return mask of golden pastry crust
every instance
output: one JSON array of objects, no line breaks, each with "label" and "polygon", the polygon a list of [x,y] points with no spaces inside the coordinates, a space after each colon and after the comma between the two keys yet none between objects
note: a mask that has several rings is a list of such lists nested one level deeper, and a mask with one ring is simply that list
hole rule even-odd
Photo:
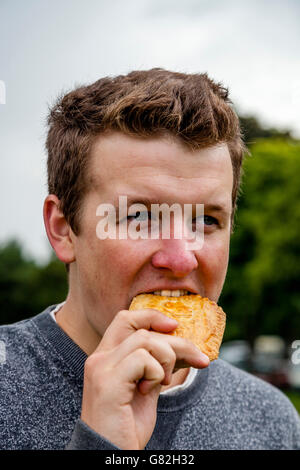
[{"label": "golden pastry crust", "polygon": [[199,295],[188,295],[177,297],[169,297],[150,294],[139,294],[132,301],[129,310],[134,310],[148,308],[156,309],[168,316],[178,321],[178,327],[170,334],[188,339],[194,343],[199,349],[209,357],[210,361],[217,359],[225,328],[226,320],[226,315],[222,308],[208,298],[204,298]]}]

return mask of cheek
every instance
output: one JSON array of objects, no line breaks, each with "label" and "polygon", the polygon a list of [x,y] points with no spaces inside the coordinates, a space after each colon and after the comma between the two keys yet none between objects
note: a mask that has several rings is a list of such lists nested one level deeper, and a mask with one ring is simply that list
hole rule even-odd
[{"label": "cheek", "polygon": [[217,243],[205,243],[202,250],[199,253],[199,266],[204,275],[204,281],[206,285],[214,284],[219,287],[220,283],[222,286],[225,279],[227,270],[229,255],[229,243],[227,242],[225,243],[221,241]]},{"label": "cheek", "polygon": [[95,249],[94,258],[98,275],[100,276],[101,280],[105,285],[118,286],[119,293],[124,288],[130,284],[145,256],[145,250],[140,250],[137,243],[130,243],[126,240],[107,240],[97,241]]}]

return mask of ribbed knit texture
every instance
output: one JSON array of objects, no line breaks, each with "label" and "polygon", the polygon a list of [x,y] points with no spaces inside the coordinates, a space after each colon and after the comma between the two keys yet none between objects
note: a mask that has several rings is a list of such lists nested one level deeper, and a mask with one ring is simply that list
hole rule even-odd
[{"label": "ribbed knit texture", "polygon": [[[4,342],[6,351],[6,361],[0,364],[0,449],[96,449],[100,450],[117,449],[114,445],[96,433],[80,420],[84,365],[87,356],[63,331],[48,314],[53,306],[33,318],[15,324],[0,327],[0,340]],[[156,426],[146,449],[152,450],[193,449],[300,449],[300,419],[294,407],[281,392],[265,382],[218,359],[212,362],[208,368],[198,371],[197,377],[189,387],[173,396],[163,395],[159,397]]]}]

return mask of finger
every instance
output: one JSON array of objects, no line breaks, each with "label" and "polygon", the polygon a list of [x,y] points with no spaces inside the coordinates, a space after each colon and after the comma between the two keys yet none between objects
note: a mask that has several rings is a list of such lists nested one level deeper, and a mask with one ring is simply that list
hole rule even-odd
[{"label": "finger", "polygon": [[164,333],[168,333],[174,330],[178,326],[178,322],[175,320],[154,309],[143,309],[139,310],[123,310],[118,313],[107,329],[97,349],[104,350],[108,350],[114,348],[130,335],[139,329],[152,330]]},{"label": "finger", "polygon": [[170,384],[173,373],[182,368],[192,367],[200,369],[208,366],[210,362],[208,357],[204,354],[190,341],[183,338],[148,330],[140,329],[133,333],[120,344],[114,348],[108,351],[98,351],[98,353],[110,354],[110,369],[116,368],[122,359],[138,349],[145,349],[162,365],[165,375],[162,385],[166,385]]},{"label": "finger", "polygon": [[176,360],[176,355],[173,349],[168,342],[163,339],[165,335],[155,336],[153,331],[143,329],[139,329],[133,333],[120,344],[110,351],[111,360],[110,367],[114,369],[122,359],[138,349],[144,349],[147,351],[160,363],[164,370],[165,374],[163,385],[166,385],[170,383]]},{"label": "finger", "polygon": [[[159,362],[147,351],[141,348],[142,349],[137,349],[127,356],[120,362],[118,367],[121,381],[126,381],[131,385],[137,386],[137,385],[142,379],[140,391],[144,394],[149,392],[156,387],[163,381],[165,374],[163,369]],[[145,380],[146,384],[142,385]]]},{"label": "finger", "polygon": [[146,380],[142,379],[144,380],[139,381],[137,385],[137,387],[140,393],[144,395],[148,394],[149,393],[157,387],[159,387],[158,392],[159,395],[161,388],[162,385],[164,385],[163,381],[155,386],[152,381]]},{"label": "finger", "polygon": [[207,367],[209,365],[210,361],[207,355],[203,353],[198,347],[193,344],[190,340],[177,336],[170,335],[157,332],[152,332],[153,337],[161,338],[164,341],[168,343],[173,350],[176,356],[175,370],[186,367],[203,368]]}]

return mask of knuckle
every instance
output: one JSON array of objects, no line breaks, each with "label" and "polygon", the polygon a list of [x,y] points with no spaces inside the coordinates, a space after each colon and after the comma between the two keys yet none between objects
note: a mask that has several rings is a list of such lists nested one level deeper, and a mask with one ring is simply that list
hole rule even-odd
[{"label": "knuckle", "polygon": [[90,356],[89,356],[85,362],[84,369],[85,369],[85,373],[86,375],[90,375],[92,371],[93,371],[95,367],[95,363],[96,361],[94,356],[92,355]]},{"label": "knuckle", "polygon": [[91,376],[94,375],[95,370],[98,370],[99,368],[99,363],[103,364],[104,354],[100,352],[99,352],[91,354],[87,359],[86,359],[84,367],[85,375]]},{"label": "knuckle", "polygon": [[165,377],[165,372],[163,368],[161,366],[158,370],[159,377],[159,381],[162,381]]},{"label": "knuckle", "polygon": [[147,342],[150,340],[150,336],[151,336],[149,331],[145,329],[142,328],[142,329],[137,330],[136,334],[142,341]]},{"label": "knuckle", "polygon": [[170,364],[174,364],[176,361],[177,357],[175,352],[171,347],[169,358],[169,362]]},{"label": "knuckle", "polygon": [[161,365],[162,364],[157,363],[155,368],[155,374],[159,382],[162,381],[165,377],[165,371]]},{"label": "knuckle", "polygon": [[117,314],[117,316],[119,320],[124,321],[128,319],[129,311],[127,310],[120,310]]},{"label": "knuckle", "polygon": [[174,369],[173,368],[176,362],[177,357],[175,352],[171,349],[168,354],[168,355],[165,356],[164,363],[165,366],[170,369]]},{"label": "knuckle", "polygon": [[84,367],[84,385],[87,389],[92,390],[97,394],[101,394],[105,388],[109,385],[113,376],[108,365],[104,363],[103,358],[104,355],[101,353],[93,353],[86,361]]},{"label": "knuckle", "polygon": [[184,347],[184,348],[189,349],[196,347],[194,345],[189,339],[180,337],[180,339]]},{"label": "knuckle", "polygon": [[149,353],[143,348],[139,348],[136,350],[136,354],[140,360],[145,361],[147,358],[148,360]]}]

